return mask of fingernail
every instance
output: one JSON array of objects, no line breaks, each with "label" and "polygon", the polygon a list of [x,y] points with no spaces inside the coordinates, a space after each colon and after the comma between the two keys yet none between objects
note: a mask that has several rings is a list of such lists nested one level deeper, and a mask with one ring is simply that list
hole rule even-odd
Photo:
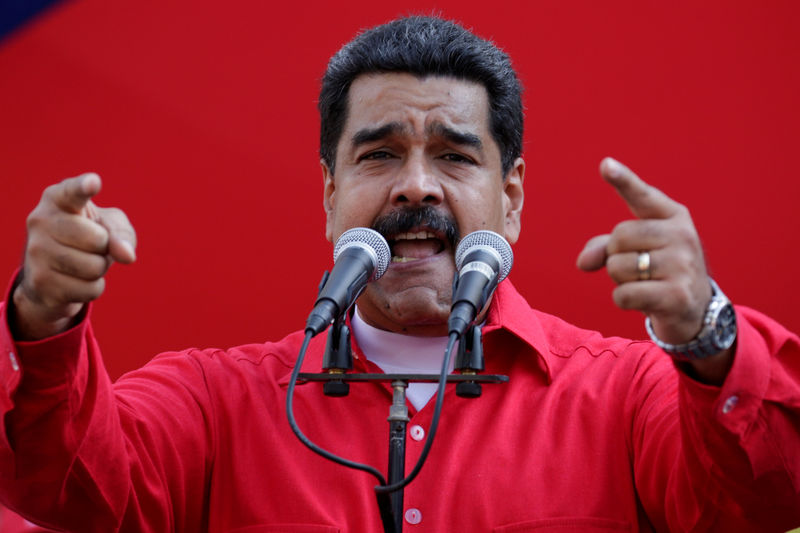
[{"label": "fingernail", "polygon": [[617,178],[621,176],[623,171],[622,165],[616,160],[610,157],[606,157],[606,172],[610,177]]},{"label": "fingernail", "polygon": [[94,194],[98,183],[99,183],[100,178],[98,174],[93,172],[90,172],[82,174],[82,178],[81,187],[84,194]]},{"label": "fingernail", "polygon": [[134,247],[133,246],[130,242],[125,240],[121,240],[121,245],[125,248],[132,260],[135,260],[136,256]]}]

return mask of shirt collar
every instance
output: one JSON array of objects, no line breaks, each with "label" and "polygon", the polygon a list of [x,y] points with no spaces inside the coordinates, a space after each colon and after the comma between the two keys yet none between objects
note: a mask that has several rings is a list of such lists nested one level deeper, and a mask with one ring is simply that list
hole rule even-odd
[{"label": "shirt collar", "polygon": [[[552,382],[552,365],[549,359],[551,352],[548,336],[542,324],[542,319],[547,316],[532,309],[508,278],[500,283],[494,294],[482,331],[483,337],[505,333],[514,336],[533,350],[539,367],[545,373],[548,383]],[[319,372],[327,334],[318,336],[312,340],[312,345],[320,345],[315,348],[309,347],[309,356],[304,363],[303,372]],[[352,343],[355,371],[364,372],[370,371],[368,361],[357,342],[352,338]],[[290,371],[279,381],[284,385],[289,382]],[[352,326],[350,316],[347,317],[348,326]]]},{"label": "shirt collar", "polygon": [[547,337],[538,314],[531,308],[526,300],[517,291],[508,278],[499,284],[494,294],[486,319],[486,324],[481,331],[485,335],[504,330],[513,335],[529,346],[535,352],[538,359],[539,365],[547,376],[548,382],[552,382],[552,366],[548,359],[551,352]]}]

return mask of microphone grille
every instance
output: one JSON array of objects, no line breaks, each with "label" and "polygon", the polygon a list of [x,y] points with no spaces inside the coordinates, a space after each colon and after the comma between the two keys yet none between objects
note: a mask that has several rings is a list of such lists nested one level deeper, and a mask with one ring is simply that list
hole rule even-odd
[{"label": "microphone grille", "polygon": [[470,250],[476,247],[487,247],[491,248],[499,255],[501,264],[498,282],[506,278],[510,271],[513,264],[513,253],[510,245],[502,236],[494,232],[486,230],[481,230],[470,233],[461,240],[457,247],[455,257],[455,261],[458,271],[463,267],[462,263],[465,257]]},{"label": "microphone grille", "polygon": [[369,281],[374,281],[380,278],[384,274],[388,267],[391,258],[389,245],[381,234],[371,229],[362,227],[358,227],[347,230],[339,237],[334,248],[333,257],[335,263],[341,251],[348,246],[358,245],[369,249],[374,253],[375,263],[375,269]]}]

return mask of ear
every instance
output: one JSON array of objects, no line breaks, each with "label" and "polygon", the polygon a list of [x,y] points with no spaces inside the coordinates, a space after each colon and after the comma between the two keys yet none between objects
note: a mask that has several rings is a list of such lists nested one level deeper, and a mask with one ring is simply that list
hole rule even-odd
[{"label": "ear", "polygon": [[518,240],[521,229],[521,215],[524,199],[524,193],[523,186],[525,170],[525,161],[521,158],[517,158],[514,163],[512,168],[504,179],[503,188],[503,198],[505,218],[504,235],[506,239],[509,243],[513,244]]},{"label": "ear", "polygon": [[332,237],[332,233],[334,222],[335,184],[333,174],[326,163],[321,158],[320,162],[323,179],[323,204],[326,216],[326,227],[325,232],[326,238],[329,242],[333,242]]}]

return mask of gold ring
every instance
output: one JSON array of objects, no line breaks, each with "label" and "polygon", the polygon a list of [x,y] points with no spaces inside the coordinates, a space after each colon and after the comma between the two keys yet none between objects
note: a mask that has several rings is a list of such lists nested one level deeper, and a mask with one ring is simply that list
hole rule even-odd
[{"label": "gold ring", "polygon": [[650,252],[644,251],[639,253],[637,259],[637,264],[638,280],[649,280],[651,277],[651,263]]}]

